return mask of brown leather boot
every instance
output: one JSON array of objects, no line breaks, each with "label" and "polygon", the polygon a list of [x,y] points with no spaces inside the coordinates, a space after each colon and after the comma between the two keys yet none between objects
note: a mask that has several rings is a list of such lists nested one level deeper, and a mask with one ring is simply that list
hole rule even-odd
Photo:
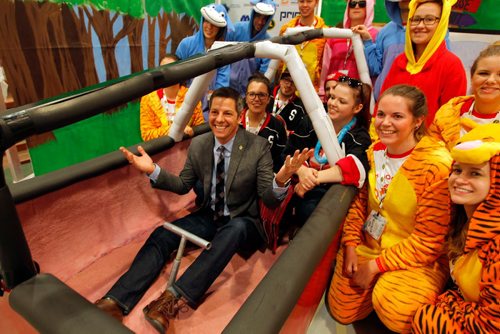
[{"label": "brown leather boot", "polygon": [[121,308],[117,303],[117,302],[112,299],[108,297],[106,297],[96,301],[94,304],[100,309],[109,315],[121,322],[122,322],[123,318],[123,312]]},{"label": "brown leather boot", "polygon": [[179,299],[174,296],[170,291],[166,290],[162,294],[159,298],[153,301],[147,306],[143,310],[146,318],[155,329],[162,334],[166,332],[168,328],[169,324],[169,319],[173,319],[177,314],[179,309],[177,304]]}]

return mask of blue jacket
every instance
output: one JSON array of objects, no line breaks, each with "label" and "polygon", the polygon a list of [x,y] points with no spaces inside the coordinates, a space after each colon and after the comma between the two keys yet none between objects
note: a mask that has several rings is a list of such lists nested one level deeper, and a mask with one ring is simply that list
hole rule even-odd
[{"label": "blue jacket", "polygon": [[[258,72],[265,73],[271,60],[267,58],[252,58],[242,60],[231,65],[230,82],[230,86],[240,92],[240,94],[245,95],[248,79],[253,73]],[[270,38],[270,36],[267,32],[268,28],[272,21],[273,16],[268,16],[267,20],[263,28],[256,34],[252,37],[253,23],[255,10],[251,10],[250,21],[241,21],[236,23],[234,31],[229,32],[227,36],[228,41],[248,42],[252,42],[266,40]]]},{"label": "blue jacket", "polygon": [[[181,61],[197,54],[206,54],[203,30],[203,25],[204,19],[202,15],[201,18],[198,31],[194,35],[183,38],[178,46],[175,54]],[[229,86],[230,68],[229,66],[224,66],[217,69],[217,74],[213,81],[208,89],[213,90],[221,87],[225,87]],[[224,11],[226,20],[230,19],[228,13],[223,5],[215,5],[216,8],[219,12]],[[224,28],[223,35],[223,40],[227,40],[228,26],[232,26],[229,24]]]},{"label": "blue jacket", "polygon": [[391,20],[379,32],[375,41],[370,40],[364,41],[365,51],[365,55],[371,77],[378,76],[375,83],[374,90],[374,98],[377,100],[384,80],[390,69],[395,58],[404,51],[405,39],[405,28],[402,23],[399,6],[397,2],[385,0],[385,5],[387,13]]}]

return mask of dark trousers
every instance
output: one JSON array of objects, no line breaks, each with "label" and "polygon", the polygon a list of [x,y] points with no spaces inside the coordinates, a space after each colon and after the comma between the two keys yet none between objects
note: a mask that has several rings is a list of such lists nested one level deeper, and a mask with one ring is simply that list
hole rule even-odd
[{"label": "dark trousers", "polygon": [[[174,287],[188,302],[191,307],[196,307],[207,290],[216,279],[239,249],[250,244],[257,244],[259,239],[258,231],[252,219],[248,217],[239,217],[222,222],[214,222],[212,210],[200,210],[174,222],[174,224],[212,243],[210,250],[204,250],[175,283]],[[125,314],[129,313],[156,279],[164,266],[169,259],[172,252],[179,247],[180,237],[160,226],[156,228],[139,251],[127,272],[123,274],[111,289],[105,296],[114,299],[124,310]]]}]

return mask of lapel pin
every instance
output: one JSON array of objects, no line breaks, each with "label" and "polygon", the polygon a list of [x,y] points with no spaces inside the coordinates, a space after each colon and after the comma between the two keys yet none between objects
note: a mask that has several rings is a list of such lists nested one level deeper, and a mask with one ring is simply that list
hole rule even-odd
[{"label": "lapel pin", "polygon": [[239,148],[239,150],[243,150],[243,145],[240,145]]}]

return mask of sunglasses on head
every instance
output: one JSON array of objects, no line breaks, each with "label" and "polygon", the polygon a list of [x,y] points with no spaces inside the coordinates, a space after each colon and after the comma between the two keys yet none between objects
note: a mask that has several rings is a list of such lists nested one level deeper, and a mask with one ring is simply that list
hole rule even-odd
[{"label": "sunglasses on head", "polygon": [[361,0],[359,1],[350,1],[349,3],[349,7],[351,8],[355,8],[358,4],[360,8],[365,8],[366,6],[366,2],[365,0]]},{"label": "sunglasses on head", "polygon": [[337,81],[339,82],[346,83],[347,83],[349,87],[353,88],[362,87],[363,85],[363,83],[359,80],[351,78],[347,76],[340,76]]}]

